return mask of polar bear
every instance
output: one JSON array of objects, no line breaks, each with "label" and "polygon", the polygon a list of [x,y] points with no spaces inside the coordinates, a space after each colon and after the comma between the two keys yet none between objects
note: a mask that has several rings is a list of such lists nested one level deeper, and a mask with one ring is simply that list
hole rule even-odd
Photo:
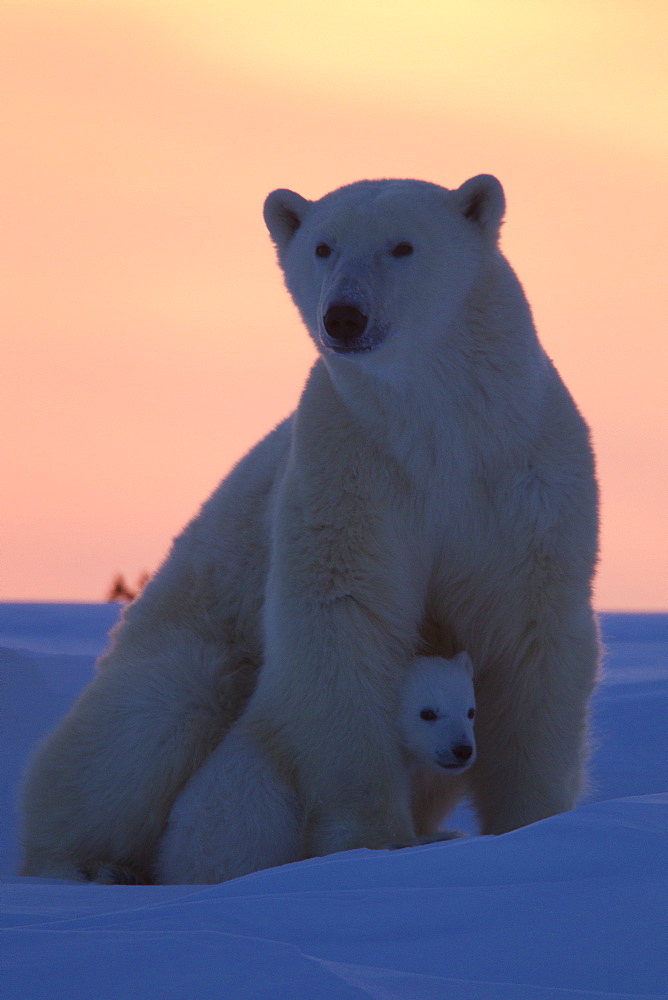
[{"label": "polar bear", "polygon": [[[166,830],[159,846],[154,881],[169,884],[205,884],[222,882],[262,869],[301,860],[304,856],[304,810],[285,766],[276,767],[255,740],[243,716],[186,785],[171,811]],[[462,651],[449,661],[439,657],[415,657],[407,670],[401,690],[397,735],[404,754],[405,770],[397,773],[397,783],[410,795],[409,780],[423,769],[453,775],[461,774],[475,762],[473,665],[468,655]],[[374,712],[373,703],[366,706],[369,714]],[[442,834],[440,839],[449,839],[454,835]]]},{"label": "polar bear", "polygon": [[[538,340],[525,294],[498,245],[505,203],[501,184],[482,174],[451,190],[416,180],[359,181],[312,201],[283,188],[267,196],[264,216],[289,290],[319,353],[295,412],[241,460],[178,539],[161,569],[126,613],[90,687],[32,760],[24,792],[23,873],[77,878],[117,863],[149,867],[170,810],[182,786],[210,754],[255,691],[248,719],[270,759],[291,761],[306,814],[305,853],[315,855],[406,840],[433,833],[461,794],[472,799],[483,833],[502,833],[573,807],[581,788],[585,767],[588,704],[597,672],[598,635],[590,600],[598,537],[597,485],[588,428]],[[388,735],[396,718],[399,681],[415,649],[447,657],[466,648],[476,667],[478,758],[475,767],[451,781],[436,776],[419,787],[410,806],[396,788],[401,751]]]}]

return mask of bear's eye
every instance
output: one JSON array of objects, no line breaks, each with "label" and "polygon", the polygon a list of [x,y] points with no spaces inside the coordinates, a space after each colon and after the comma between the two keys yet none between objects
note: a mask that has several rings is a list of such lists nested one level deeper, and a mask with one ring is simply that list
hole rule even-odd
[{"label": "bear's eye", "polygon": [[437,721],[437,716],[436,712],[431,709],[425,708],[420,713],[420,718],[426,721]]},{"label": "bear's eye", "polygon": [[475,715],[475,710],[476,709],[472,708],[468,710],[468,719],[473,719]]},{"label": "bear's eye", "polygon": [[391,252],[392,256],[396,258],[406,257],[412,254],[414,249],[411,243],[406,241],[402,241],[393,248]]},{"label": "bear's eye", "polygon": [[325,243],[321,243],[316,246],[315,251],[315,255],[320,258],[325,258],[329,257],[332,251],[330,246]]}]

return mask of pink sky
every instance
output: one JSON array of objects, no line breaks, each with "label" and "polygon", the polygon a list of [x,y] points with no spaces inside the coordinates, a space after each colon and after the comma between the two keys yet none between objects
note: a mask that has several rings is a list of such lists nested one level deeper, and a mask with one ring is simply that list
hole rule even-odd
[{"label": "pink sky", "polygon": [[350,0],[325,16],[303,0],[256,5],[233,2],[38,2],[5,3],[0,14],[0,103],[3,121],[1,258],[3,278],[2,453],[0,600],[101,600],[115,570],[133,578],[158,566],[172,539],[238,457],[295,406],[314,352],[280,281],[260,212],[265,195],[274,187],[291,187],[312,198],[359,177],[415,176],[453,187],[480,171],[499,176],[509,205],[502,245],[526,288],[543,342],[592,426],[603,496],[603,545],[596,600],[600,609],[652,610],[668,608],[666,564],[666,248],[665,95],[668,82],[660,40],[666,21],[665,7],[649,2],[572,4],[526,0],[417,3],[407,23],[406,5],[361,2],[352,39]]}]

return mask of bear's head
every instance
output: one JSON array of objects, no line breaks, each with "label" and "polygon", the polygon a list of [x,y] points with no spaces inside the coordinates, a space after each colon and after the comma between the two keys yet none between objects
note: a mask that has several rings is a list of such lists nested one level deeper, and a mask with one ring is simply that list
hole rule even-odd
[{"label": "bear's head", "polygon": [[444,773],[459,774],[472,765],[476,757],[474,730],[475,704],[473,681],[473,666],[467,653],[461,652],[451,659],[436,657],[416,657],[407,670],[401,693],[399,721],[401,741],[412,763]]},{"label": "bear's head", "polygon": [[265,201],[264,218],[277,250],[287,286],[318,349],[329,366],[372,357],[388,361],[398,352],[404,364],[415,338],[440,340],[458,318],[487,258],[497,253],[498,235],[505,207],[504,193],[496,178],[484,174],[473,178],[454,191],[427,182],[412,180],[361,181],[341,188],[314,202],[286,189],[272,192]]}]

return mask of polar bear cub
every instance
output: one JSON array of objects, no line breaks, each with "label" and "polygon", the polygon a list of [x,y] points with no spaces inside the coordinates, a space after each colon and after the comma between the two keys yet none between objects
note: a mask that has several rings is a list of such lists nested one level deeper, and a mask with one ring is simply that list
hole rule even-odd
[{"label": "polar bear cub", "polygon": [[[158,852],[155,877],[158,883],[205,884],[221,882],[263,869],[301,860],[304,856],[304,810],[295,789],[255,739],[243,716],[188,782],[172,809]],[[461,774],[475,761],[473,665],[467,653],[461,652],[451,659],[418,656],[409,664],[401,691],[398,729],[409,777],[424,768],[440,773]]]},{"label": "polar bear cub", "polygon": [[460,774],[474,763],[476,756],[474,732],[475,702],[473,683],[473,665],[467,652],[461,652],[450,660],[424,656],[415,658],[404,680],[400,704],[399,723],[400,735],[409,770],[413,773],[419,768]]}]

